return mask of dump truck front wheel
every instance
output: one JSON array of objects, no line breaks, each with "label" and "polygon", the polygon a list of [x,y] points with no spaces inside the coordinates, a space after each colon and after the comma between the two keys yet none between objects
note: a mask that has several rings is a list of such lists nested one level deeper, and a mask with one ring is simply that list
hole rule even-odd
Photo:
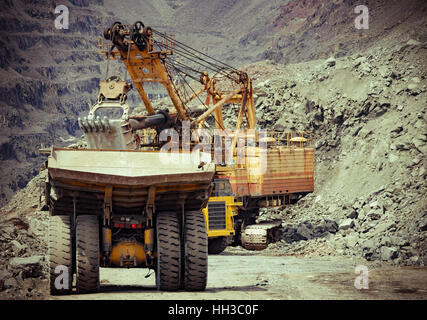
[{"label": "dump truck front wheel", "polygon": [[223,237],[218,237],[210,239],[208,239],[208,253],[211,254],[219,254],[223,252],[227,247],[229,243],[229,238],[225,236],[221,236]]},{"label": "dump truck front wheel", "polygon": [[77,270],[76,285],[78,293],[91,293],[99,291],[99,230],[98,217],[90,215],[77,216],[76,223],[76,266]]},{"label": "dump truck front wheel", "polygon": [[179,290],[181,281],[181,252],[180,227],[178,218],[175,212],[158,212],[156,221],[157,241],[157,255],[156,286],[158,290],[169,291],[175,291]]},{"label": "dump truck front wheel", "polygon": [[71,294],[72,286],[73,273],[72,270],[72,241],[70,217],[63,215],[49,217],[49,247],[50,293],[52,295]]}]

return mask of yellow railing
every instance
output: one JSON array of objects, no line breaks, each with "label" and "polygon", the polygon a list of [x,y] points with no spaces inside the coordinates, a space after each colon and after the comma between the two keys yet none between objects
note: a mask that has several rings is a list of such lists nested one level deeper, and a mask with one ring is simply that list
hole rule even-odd
[{"label": "yellow railing", "polygon": [[313,147],[312,132],[308,131],[268,131],[268,137],[273,139],[272,144],[281,146],[302,148],[307,147]]}]

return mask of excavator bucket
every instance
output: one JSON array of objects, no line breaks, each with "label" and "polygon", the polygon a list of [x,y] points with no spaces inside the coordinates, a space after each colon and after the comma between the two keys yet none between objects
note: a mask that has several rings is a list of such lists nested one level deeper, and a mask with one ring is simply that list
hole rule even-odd
[{"label": "excavator bucket", "polygon": [[[126,103],[122,103],[118,101],[103,101],[95,104],[92,108],[88,116],[81,119],[79,117],[79,123],[80,127],[84,133],[89,149],[120,150],[136,150],[139,146],[139,141],[133,133],[128,118],[129,107]],[[121,109],[123,113],[120,119],[109,119],[106,115],[102,119],[96,114],[99,109]]]}]

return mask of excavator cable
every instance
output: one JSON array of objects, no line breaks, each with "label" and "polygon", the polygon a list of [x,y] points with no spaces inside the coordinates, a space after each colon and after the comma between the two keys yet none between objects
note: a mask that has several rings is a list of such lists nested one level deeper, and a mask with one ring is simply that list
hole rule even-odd
[{"label": "excavator cable", "polygon": [[[188,82],[182,75],[183,74],[187,76],[188,76],[196,81],[200,81],[198,80],[200,79],[194,78],[190,75],[187,74],[175,66],[173,66],[177,74],[188,87],[189,87],[193,94],[196,94],[195,90],[193,88]],[[207,110],[210,109],[206,105],[197,94],[196,96],[197,98],[203,107]],[[222,130],[226,130],[225,129],[217,120],[213,115],[208,116],[211,117],[215,120],[215,122]],[[232,137],[226,132],[225,132],[227,137]],[[165,63],[169,63],[171,62],[167,62]],[[185,91],[185,87],[184,85],[184,89]]]},{"label": "excavator cable", "polygon": [[[204,60],[198,61],[197,60],[192,58],[193,57],[189,57],[187,53],[178,51],[175,51],[176,54],[181,58],[187,59],[188,60],[193,63],[198,65],[215,72],[223,74],[225,76],[229,77],[230,74],[224,71],[226,69],[217,68],[211,64],[207,61]],[[198,71],[199,73],[201,72],[199,71]]]},{"label": "excavator cable", "polygon": [[164,67],[166,71],[167,69],[167,74],[169,78],[171,84],[179,99],[181,103],[183,109],[188,113],[188,110],[185,105],[183,100],[182,99],[181,94],[175,84],[171,75],[171,72],[167,66],[165,60],[164,63]]},{"label": "excavator cable", "polygon": [[[181,85],[180,88],[182,88],[182,96],[184,100],[184,101],[188,101],[187,100],[190,96],[187,89],[185,85]],[[177,72],[175,72],[181,84],[181,79],[182,81],[182,82],[187,83],[185,79],[185,77],[188,75],[184,74],[178,70],[175,71]]]},{"label": "excavator cable", "polygon": [[[130,56],[130,50],[132,45],[131,41],[128,45],[127,55],[126,62],[126,68],[125,72],[124,77],[125,82],[127,80],[127,76],[128,72],[126,72],[127,69],[128,71]],[[130,32],[130,39],[134,38],[133,37],[134,27],[135,24],[133,24],[131,29]]]},{"label": "excavator cable", "polygon": [[[193,48],[181,42],[174,39],[173,39],[165,34],[161,33],[154,29],[152,29],[154,33],[170,41],[175,43],[176,47],[179,47],[188,52],[191,50],[201,55],[218,63],[224,66],[222,67],[225,68],[233,70],[234,72],[238,72],[239,70],[219,60]],[[204,60],[202,58],[198,57],[200,60]],[[193,55],[198,56],[193,53]]]},{"label": "excavator cable", "polygon": [[[195,93],[195,91],[185,78],[183,75],[183,74],[190,77],[195,80],[198,81],[200,80],[192,77],[181,70],[175,66],[174,67],[174,71],[175,69],[176,73],[182,80],[190,89],[193,93],[194,95]],[[197,98],[204,107],[206,111],[207,109],[208,111],[208,106],[202,101],[198,95],[197,94]],[[184,90],[186,90],[185,87],[186,86],[183,86]],[[215,121],[218,121],[215,119],[214,117]]]},{"label": "excavator cable", "polygon": [[[175,54],[180,57],[188,60],[198,65],[215,72],[221,74],[230,79],[234,81],[238,81],[238,77],[233,76],[233,74],[237,74],[238,70],[222,62],[199,51],[181,43],[175,40],[176,45],[174,49]],[[164,34],[157,32],[153,32],[170,41],[174,41],[173,39]],[[198,55],[202,55],[208,58],[217,62],[221,63],[222,65],[216,63],[202,58]],[[156,41],[156,43],[160,46],[160,42]],[[195,72],[200,73],[200,70]],[[192,49],[195,52],[191,52]]]},{"label": "excavator cable", "polygon": [[[185,79],[181,74],[181,77],[183,81],[184,81],[194,94],[196,94],[195,90],[192,87]],[[221,128],[219,129],[225,130],[225,129],[217,120],[213,115],[208,116],[211,117],[215,120],[215,123]],[[208,110],[208,106],[204,103],[198,95],[196,95],[197,98],[202,105],[205,109],[206,110]],[[232,137],[227,133],[229,132],[225,132],[225,133],[227,137]],[[179,71],[179,69],[176,70]]]},{"label": "excavator cable", "polygon": [[[107,53],[107,58],[108,56],[106,68],[105,75],[104,79],[107,79],[108,78],[109,66],[110,60],[109,58],[113,49],[113,46],[110,46]],[[109,39],[111,43],[113,40],[113,33],[110,33],[110,36]]]},{"label": "excavator cable", "polygon": [[[177,64],[180,68],[182,68],[181,71],[194,80],[200,82],[200,75],[203,75],[203,72],[198,71],[181,63],[182,62],[174,61],[168,58],[164,60],[167,61],[168,65],[176,67]],[[186,69],[191,71],[189,72],[197,73],[199,76],[199,77],[196,77],[188,72],[184,72],[182,69]]]}]

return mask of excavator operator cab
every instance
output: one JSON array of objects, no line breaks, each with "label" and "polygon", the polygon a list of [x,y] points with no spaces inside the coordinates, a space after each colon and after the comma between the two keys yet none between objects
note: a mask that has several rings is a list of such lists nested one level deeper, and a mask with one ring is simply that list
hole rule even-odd
[{"label": "excavator operator cab", "polygon": [[212,192],[211,196],[218,197],[233,196],[233,193],[231,185],[228,179],[214,179],[214,188]]}]

